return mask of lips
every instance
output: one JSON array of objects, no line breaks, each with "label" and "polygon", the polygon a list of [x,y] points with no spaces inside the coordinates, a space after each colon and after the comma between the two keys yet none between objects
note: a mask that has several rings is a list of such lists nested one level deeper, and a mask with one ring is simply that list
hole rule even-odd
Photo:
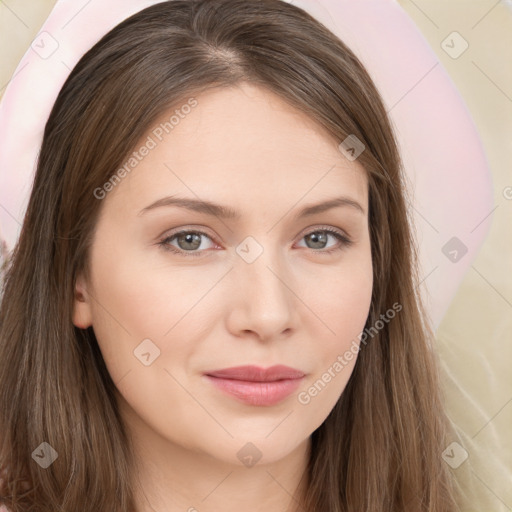
[{"label": "lips", "polygon": [[296,379],[304,376],[304,372],[284,365],[276,365],[266,369],[255,366],[243,366],[228,368],[206,373],[210,376],[228,379],[258,382],[264,382],[275,381],[285,379]]},{"label": "lips", "polygon": [[254,366],[241,366],[212,371],[205,374],[206,378],[218,389],[231,396],[249,405],[264,406],[274,405],[282,401],[297,389],[305,375],[302,371],[283,365],[276,365],[266,369]]}]

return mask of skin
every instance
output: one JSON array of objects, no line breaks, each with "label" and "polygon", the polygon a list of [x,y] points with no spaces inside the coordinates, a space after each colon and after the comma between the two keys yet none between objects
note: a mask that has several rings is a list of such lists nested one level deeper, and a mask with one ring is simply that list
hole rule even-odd
[{"label": "skin", "polygon": [[[198,104],[104,199],[92,246],[90,282],[78,275],[73,323],[82,329],[92,325],[107,367],[117,388],[120,411],[132,437],[139,462],[136,473],[137,511],[293,511],[308,458],[311,433],[321,425],[343,392],[356,361],[355,356],[308,404],[301,404],[297,394],[310,388],[363,331],[371,302],[372,270],[366,173],[358,161],[349,161],[339,150],[337,141],[306,115],[298,111],[267,90],[245,83],[235,87],[212,89],[196,97]],[[306,375],[300,389],[275,406],[247,405],[218,390],[202,374],[207,371],[248,364],[266,367],[281,363],[302,370]],[[240,211],[240,220],[225,219],[172,206],[157,207],[138,215],[143,208],[168,195],[213,201]],[[351,206],[338,207],[297,220],[293,216],[304,207],[342,195],[360,204],[363,211]],[[185,254],[168,252],[159,243],[179,229],[204,231],[196,245],[179,236],[166,243]],[[161,354],[147,367],[133,353],[144,339],[151,339]],[[252,468],[242,464],[236,453],[249,442],[256,446],[262,457]],[[251,264],[240,256],[236,248],[255,248],[240,243],[251,236],[264,250]],[[353,241],[348,247],[331,235],[322,242],[308,236],[326,227],[340,231]],[[174,110],[162,114],[162,121],[169,118]]]}]

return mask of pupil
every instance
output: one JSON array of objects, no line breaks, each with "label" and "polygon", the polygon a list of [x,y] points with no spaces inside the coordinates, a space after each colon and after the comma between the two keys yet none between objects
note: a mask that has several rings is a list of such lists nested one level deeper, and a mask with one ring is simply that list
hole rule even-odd
[{"label": "pupil", "polygon": [[321,234],[313,233],[309,235],[309,236],[313,243],[319,244],[319,246],[313,248],[323,248],[324,244],[325,244],[327,239],[327,235],[325,233],[321,232],[319,233]]},{"label": "pupil", "polygon": [[[190,233],[188,234],[182,235],[182,238],[184,238],[186,244],[192,244],[192,247],[187,247],[190,249],[197,249],[200,245],[200,237],[198,234],[194,233]],[[196,238],[195,242],[196,242],[194,245],[194,237]]]}]

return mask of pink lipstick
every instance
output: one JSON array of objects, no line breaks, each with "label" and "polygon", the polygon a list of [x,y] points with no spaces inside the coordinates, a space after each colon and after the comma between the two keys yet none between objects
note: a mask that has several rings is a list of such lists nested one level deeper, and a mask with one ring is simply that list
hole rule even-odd
[{"label": "pink lipstick", "polygon": [[222,391],[250,405],[265,406],[275,405],[283,400],[297,389],[305,375],[302,371],[283,365],[276,365],[266,369],[254,366],[241,366],[208,372],[205,375],[212,384]]}]

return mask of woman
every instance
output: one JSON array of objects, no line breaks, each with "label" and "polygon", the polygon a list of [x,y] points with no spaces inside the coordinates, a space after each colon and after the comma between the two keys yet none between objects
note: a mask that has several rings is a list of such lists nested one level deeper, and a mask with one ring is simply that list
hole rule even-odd
[{"label": "woman", "polygon": [[451,475],[440,455],[449,443],[429,330],[416,294],[416,259],[406,212],[400,159],[396,142],[378,91],[358,59],[339,39],[302,10],[278,0],[177,0],[154,5],[127,19],[102,38],[79,62],[62,88],[48,120],[24,224],[7,273],[0,314],[0,347],[2,501],[10,510],[73,511],[219,510],[314,511],[456,511]]}]

